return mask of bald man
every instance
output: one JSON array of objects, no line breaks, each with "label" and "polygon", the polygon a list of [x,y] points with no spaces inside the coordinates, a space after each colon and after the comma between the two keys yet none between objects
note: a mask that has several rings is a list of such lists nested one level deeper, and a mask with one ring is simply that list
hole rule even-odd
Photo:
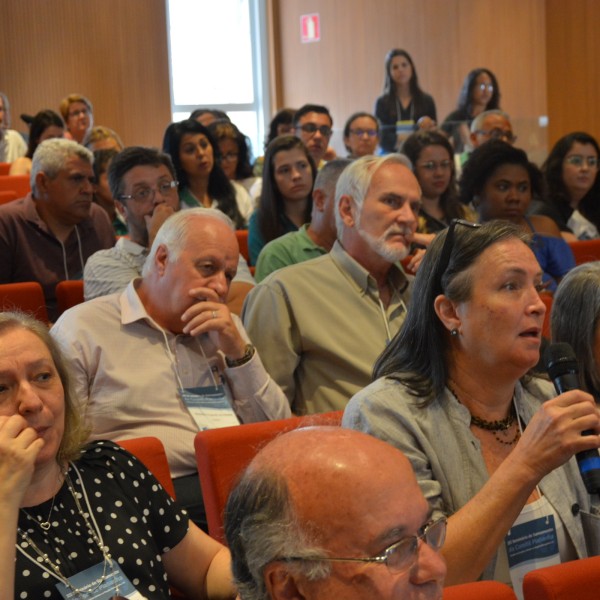
[{"label": "bald man", "polygon": [[296,430],[278,437],[259,452],[230,496],[225,513],[225,532],[232,555],[232,567],[241,600],[266,600],[336,598],[345,600],[398,598],[428,600],[441,599],[446,566],[438,551],[444,540],[445,520],[430,523],[430,509],[418,486],[410,464],[402,453],[390,445],[360,432],[333,427],[316,427]]}]

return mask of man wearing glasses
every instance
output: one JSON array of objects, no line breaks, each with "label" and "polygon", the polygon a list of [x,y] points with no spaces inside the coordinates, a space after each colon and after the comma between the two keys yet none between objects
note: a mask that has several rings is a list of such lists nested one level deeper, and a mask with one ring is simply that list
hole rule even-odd
[{"label": "man wearing glasses", "polygon": [[[86,300],[122,291],[132,279],[139,276],[157,231],[167,218],[181,209],[174,168],[170,156],[152,148],[136,146],[126,149],[113,158],[108,169],[109,184],[117,209],[125,216],[129,236],[120,238],[113,248],[95,253],[87,262],[84,273],[84,295]],[[254,281],[242,256],[239,260],[238,270],[228,297],[228,306],[237,314],[241,309],[243,298],[254,285]]]},{"label": "man wearing glasses", "polygon": [[329,141],[331,137],[333,121],[328,109],[324,106],[312,104],[306,104],[299,109],[295,114],[294,119],[294,124],[296,135],[302,140],[308,151],[311,155],[317,168],[320,168],[327,152]]},{"label": "man wearing glasses", "polygon": [[503,111],[497,109],[482,112],[473,119],[470,130],[470,139],[473,149],[475,149],[491,139],[500,139],[512,145],[517,139],[513,132],[511,123],[508,114]]},{"label": "man wearing glasses", "polygon": [[266,600],[336,598],[348,600],[411,599],[440,600],[446,570],[445,563],[439,552],[445,540],[446,520],[443,516],[432,520],[429,507],[417,483],[409,461],[400,451],[388,444],[359,432],[333,427],[320,427],[295,430],[276,438],[256,456],[229,498],[225,513],[225,531],[232,558],[232,569],[241,599]]}]

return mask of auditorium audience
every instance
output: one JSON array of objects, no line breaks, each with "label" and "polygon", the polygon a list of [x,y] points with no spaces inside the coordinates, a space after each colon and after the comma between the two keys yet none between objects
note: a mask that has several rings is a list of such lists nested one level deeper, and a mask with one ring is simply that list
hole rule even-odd
[{"label": "auditorium audience", "polygon": [[[376,381],[352,397],[344,414],[343,425],[375,436],[396,446],[410,459],[421,488],[432,509],[432,519],[448,516],[448,533],[442,553],[448,564],[447,585],[490,578],[510,583],[520,591],[523,574],[535,564],[553,564],[587,556],[583,529],[591,526],[591,497],[585,488],[573,454],[600,446],[600,414],[589,394],[576,390],[556,396],[552,383],[529,374],[538,361],[542,327],[546,309],[539,295],[542,284],[542,271],[520,227],[505,221],[493,221],[480,226],[458,220],[433,240],[418,271],[404,326],[378,359],[373,373]],[[547,543],[521,553],[523,535],[534,540],[536,528],[556,550],[549,555]],[[582,430],[594,430],[594,435],[581,436]]]},{"label": "auditorium audience", "polygon": [[73,140],[81,144],[86,136],[93,126],[93,108],[91,102],[85,97],[80,94],[75,93],[69,95],[62,100],[59,107],[62,116],[67,128],[68,134]]},{"label": "auditorium audience", "polygon": [[330,161],[318,172],[312,193],[312,209],[310,222],[301,226],[298,231],[289,232],[269,242],[260,252],[256,266],[255,278],[258,283],[278,269],[323,255],[330,251],[337,237],[335,218],[335,188],[341,172],[352,162],[348,159],[335,159]]},{"label": "auditorium audience", "polygon": [[63,120],[58,114],[51,110],[44,110],[37,113],[32,119],[29,130],[29,139],[25,156],[17,158],[12,162],[9,173],[11,175],[29,175],[31,169],[32,157],[39,144],[47,139],[61,138],[64,136],[65,126]]},{"label": "auditorium audience", "polygon": [[481,223],[495,219],[502,219],[510,221],[532,236],[532,249],[543,271],[543,282],[546,290],[554,291],[559,281],[575,264],[572,251],[561,235],[558,226],[551,218],[541,215],[527,215],[533,197],[543,198],[542,177],[538,168],[528,160],[526,153],[501,140],[490,140],[473,152],[464,167],[460,182],[461,200],[465,205],[472,202]]},{"label": "auditorium audience", "polygon": [[269,242],[289,232],[297,231],[302,225],[309,222],[312,209],[312,191],[316,173],[315,165],[307,147],[296,136],[279,136],[267,147],[263,172],[261,193],[257,208],[250,217],[248,232],[248,244],[251,264],[255,265],[262,249]]},{"label": "auditorium audience", "polygon": [[323,165],[328,151],[328,146],[332,133],[333,119],[329,111],[325,106],[313,104],[305,104],[294,114],[294,128],[296,136],[302,140],[312,158],[317,169]]},{"label": "auditorium audience", "polygon": [[580,388],[592,394],[597,403],[600,403],[600,262],[592,261],[575,267],[562,280],[554,296],[552,306],[551,321],[552,341],[566,343],[572,347],[578,361]]},{"label": "auditorium audience", "polygon": [[232,556],[232,569],[241,600],[272,600],[307,599],[381,600],[404,599],[437,600],[441,598],[445,566],[438,552],[445,541],[446,519],[430,520],[428,504],[419,489],[408,459],[391,446],[369,436],[335,427],[311,427],[283,434],[264,447],[253,460],[230,496],[225,511],[225,531]]},{"label": "auditorium audience", "polygon": [[350,158],[358,158],[368,155],[374,155],[376,151],[379,138],[379,124],[376,117],[366,112],[357,112],[349,117],[344,127],[344,144]]},{"label": "auditorium audience", "polygon": [[403,323],[411,292],[410,279],[397,262],[407,256],[416,227],[421,191],[405,157],[396,154],[383,157],[364,157],[355,161],[344,169],[336,185],[335,212],[338,239],[328,254],[280,270],[270,275],[250,292],[244,304],[243,319],[250,336],[260,352],[267,370],[283,389],[295,413],[315,413],[343,409],[350,396],[370,382],[373,362]]},{"label": "auditorium audience", "polygon": [[435,103],[432,97],[420,88],[417,73],[412,59],[407,51],[400,49],[391,49],[385,57],[385,75],[383,93],[377,100],[375,106],[375,114],[379,120],[380,126],[380,145],[384,153],[400,150],[403,142],[415,129],[420,128],[428,129],[435,125],[437,118]]},{"label": "auditorium audience", "polygon": [[547,204],[536,204],[536,211],[550,216],[556,221],[564,236],[569,242],[578,239],[594,239],[600,237],[600,178],[598,178],[598,163],[600,155],[600,148],[595,138],[585,132],[575,132],[564,136],[558,140],[550,152],[542,168],[547,188]]},{"label": "auditorium audience", "polygon": [[245,228],[253,208],[249,195],[242,186],[229,180],[220,165],[220,152],[217,143],[207,128],[193,118],[179,122],[170,124],[166,129],[163,140],[163,151],[171,156],[179,184],[179,197],[183,207],[195,207],[200,206],[216,208],[225,213],[234,223],[237,229]]},{"label": "auditorium audience", "polygon": [[[5,598],[56,598],[102,592],[113,597],[131,597],[135,592],[119,574],[124,575],[140,595],[155,599],[170,598],[169,585],[174,585],[189,598],[234,598],[235,594],[230,572],[230,559],[228,551],[197,528],[141,463],[118,445],[104,441],[84,445],[87,435],[70,383],[68,365],[43,324],[21,313],[0,313],[0,368],[3,396],[0,424],[0,506],[2,521],[0,532],[0,597]],[[96,571],[77,582],[71,578],[95,566]],[[56,589],[62,584],[64,593]]]},{"label": "auditorium audience", "polygon": [[95,252],[104,248],[110,248],[116,241],[109,218],[103,210],[93,202],[94,182],[93,157],[90,151],[73,141],[65,139],[50,139],[41,143],[34,153],[30,178],[32,190],[25,198],[0,206],[0,283],[38,281],[44,290],[50,321],[58,317],[55,288],[58,281],[82,278],[85,262]]},{"label": "auditorium audience", "polygon": [[457,109],[450,113],[442,124],[442,129],[451,139],[455,153],[459,154],[463,152],[470,139],[470,126],[473,119],[482,112],[500,108],[500,92],[496,76],[487,68],[478,68],[469,72],[464,81],[458,99]]},{"label": "auditorium audience", "polygon": [[164,444],[174,480],[177,499],[198,525],[206,526],[194,451],[194,438],[199,429],[290,417],[289,405],[282,391],[266,372],[238,317],[231,313],[225,303],[230,283],[237,271],[239,249],[232,223],[222,212],[215,209],[197,208],[179,212],[165,221],[155,238],[140,278],[132,280],[124,291],[87,301],[66,311],[51,330],[72,367],[78,406],[92,430],[91,438],[116,440],[146,436],[157,436]]},{"label": "auditorium audience", "polygon": [[86,147],[92,151],[112,149],[119,151],[123,150],[125,146],[116,132],[108,127],[102,126],[95,126],[89,130],[82,143]]},{"label": "auditorium audience", "polygon": [[11,122],[10,106],[7,95],[0,91],[0,162],[12,163],[16,159],[25,155],[27,150],[27,145],[24,139],[19,132],[10,128]]},{"label": "auditorium audience", "polygon": [[111,160],[120,152],[113,148],[94,151],[94,162],[93,166],[94,170],[95,181],[94,202],[104,209],[111,220],[116,236],[125,236],[129,233],[125,219],[121,213],[117,208],[116,202],[110,189],[108,178],[108,170]]},{"label": "auditorium audience", "polygon": [[[294,126],[293,122],[294,116],[297,111],[295,109],[285,108],[277,112],[269,124],[268,132],[264,144],[264,150],[277,137],[281,135],[294,135]],[[254,163],[254,175],[260,178],[262,174],[264,162],[264,156],[259,156]]]}]

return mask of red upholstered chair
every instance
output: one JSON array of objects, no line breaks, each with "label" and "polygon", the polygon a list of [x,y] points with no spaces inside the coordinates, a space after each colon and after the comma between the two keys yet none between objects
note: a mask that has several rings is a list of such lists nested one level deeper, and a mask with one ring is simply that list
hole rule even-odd
[{"label": "red upholstered chair", "polygon": [[444,588],[443,595],[443,600],[516,600],[516,595],[510,587],[502,583],[494,581],[481,581],[477,582],[469,583]]},{"label": "red upholstered chair", "polygon": [[11,164],[11,163],[4,162],[0,162],[0,176],[3,175],[8,175],[10,170]]},{"label": "red upholstered chair", "polygon": [[66,310],[80,303],[84,303],[83,280],[66,280],[59,282],[56,286],[56,294],[59,313],[61,314]]},{"label": "red upholstered chair", "polygon": [[0,191],[0,204],[4,204],[15,200],[19,197],[18,196],[16,192],[11,190],[8,190],[4,191]]},{"label": "red upholstered chair", "polygon": [[600,260],[600,239],[595,239],[593,240],[586,240],[571,242],[568,243],[572,251],[577,265],[593,261]]},{"label": "red upholstered chair", "polygon": [[600,596],[600,556],[572,561],[553,566],[535,570],[530,572],[525,575],[523,588],[525,600],[598,600]]},{"label": "red upholstered chair", "polygon": [[175,492],[167,459],[165,450],[163,444],[158,438],[152,437],[142,437],[119,441],[118,444],[135,456],[147,467],[170,495],[175,499]]},{"label": "red upholstered chair", "polygon": [[19,310],[32,315],[38,319],[48,324],[49,320],[46,307],[45,298],[41,285],[37,282],[18,282],[16,283],[0,284],[0,310],[4,311]]},{"label": "red upholstered chair", "polygon": [[236,236],[238,241],[240,252],[247,262],[249,262],[248,236],[248,230],[236,230]]},{"label": "red upholstered chair", "polygon": [[29,175],[0,175],[0,191],[12,191],[16,192],[19,198],[26,196],[31,191],[30,184],[30,179]]},{"label": "red upholstered chair", "polygon": [[340,425],[343,411],[336,412],[235,426],[198,432],[195,439],[196,456],[210,536],[224,543],[223,524],[223,511],[230,491],[242,472],[259,450],[279,434],[302,426],[317,425]]}]

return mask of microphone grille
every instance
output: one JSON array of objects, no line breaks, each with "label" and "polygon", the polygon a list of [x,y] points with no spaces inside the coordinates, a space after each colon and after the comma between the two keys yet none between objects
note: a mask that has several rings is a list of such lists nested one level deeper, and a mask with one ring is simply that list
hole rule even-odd
[{"label": "microphone grille", "polygon": [[551,379],[555,378],[568,373],[578,373],[578,366],[576,356],[570,344],[566,343],[553,343],[546,349],[545,360],[548,373]]}]

